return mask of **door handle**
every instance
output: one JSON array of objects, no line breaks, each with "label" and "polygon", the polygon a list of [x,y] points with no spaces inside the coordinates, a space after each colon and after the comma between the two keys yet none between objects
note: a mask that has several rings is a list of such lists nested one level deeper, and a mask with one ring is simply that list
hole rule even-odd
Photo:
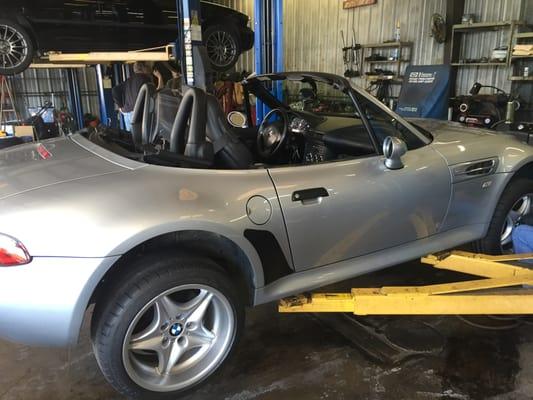
[{"label": "door handle", "polygon": [[304,201],[316,199],[320,197],[328,197],[329,195],[328,191],[325,188],[322,187],[318,188],[314,188],[296,191],[292,193],[292,201]]}]

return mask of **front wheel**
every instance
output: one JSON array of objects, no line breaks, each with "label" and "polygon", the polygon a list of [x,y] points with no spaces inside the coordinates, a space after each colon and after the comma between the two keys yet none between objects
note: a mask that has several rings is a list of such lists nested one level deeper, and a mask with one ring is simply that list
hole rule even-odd
[{"label": "front wheel", "polygon": [[212,67],[215,71],[223,72],[233,67],[236,63],[241,53],[241,46],[240,39],[233,27],[218,24],[207,28],[204,34],[204,39],[208,57],[211,63]]},{"label": "front wheel", "polygon": [[176,255],[164,256],[142,258],[129,270],[127,278],[110,290],[111,295],[101,303],[97,303],[94,316],[92,334],[94,351],[99,365],[106,378],[116,390],[128,397],[137,398],[169,399],[195,388],[213,374],[228,357],[238,339],[244,320],[243,305],[231,282],[218,266],[209,259]]},{"label": "front wheel", "polygon": [[533,197],[533,180],[521,178],[509,182],[497,205],[486,236],[481,240],[477,242],[477,251],[488,254],[508,254],[514,252],[512,240],[512,234],[515,227],[521,223],[521,219],[532,211]]},{"label": "front wheel", "polygon": [[31,38],[26,30],[18,24],[6,19],[0,19],[0,75],[13,75],[24,71],[32,62],[34,54],[34,47]]}]

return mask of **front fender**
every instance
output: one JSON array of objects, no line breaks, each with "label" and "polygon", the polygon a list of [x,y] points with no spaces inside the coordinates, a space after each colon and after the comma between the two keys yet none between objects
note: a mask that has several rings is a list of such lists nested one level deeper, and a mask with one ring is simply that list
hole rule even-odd
[{"label": "front fender", "polygon": [[[529,165],[533,165],[533,146],[525,145],[515,147],[511,146],[507,146],[503,154],[500,158],[499,172],[507,173],[511,173],[513,175],[521,170],[525,167]],[[530,177],[533,179],[533,173]]]}]

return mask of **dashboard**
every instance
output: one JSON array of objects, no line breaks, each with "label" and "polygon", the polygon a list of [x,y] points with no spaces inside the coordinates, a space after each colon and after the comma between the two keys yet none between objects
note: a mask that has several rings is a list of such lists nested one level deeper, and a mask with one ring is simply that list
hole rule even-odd
[{"label": "dashboard", "polygon": [[323,138],[324,132],[319,132],[312,128],[310,123],[305,119],[299,116],[294,116],[289,124],[289,129],[292,134],[301,135],[305,140],[303,152],[302,162],[307,164],[320,163],[335,158],[335,155],[330,152],[324,143]]},{"label": "dashboard", "polygon": [[297,151],[301,154],[301,162],[306,164],[319,163],[347,157],[374,154],[375,150],[369,136],[360,119],[353,117],[322,115],[298,113],[291,111],[288,116],[289,121],[288,126],[293,145],[298,147]]}]

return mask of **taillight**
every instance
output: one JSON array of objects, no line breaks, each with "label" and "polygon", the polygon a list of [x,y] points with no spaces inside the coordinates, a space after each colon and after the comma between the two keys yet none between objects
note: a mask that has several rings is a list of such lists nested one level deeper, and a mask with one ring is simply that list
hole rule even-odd
[{"label": "taillight", "polygon": [[14,266],[26,264],[31,261],[31,257],[23,244],[17,240],[9,236],[0,233],[0,267]]}]

